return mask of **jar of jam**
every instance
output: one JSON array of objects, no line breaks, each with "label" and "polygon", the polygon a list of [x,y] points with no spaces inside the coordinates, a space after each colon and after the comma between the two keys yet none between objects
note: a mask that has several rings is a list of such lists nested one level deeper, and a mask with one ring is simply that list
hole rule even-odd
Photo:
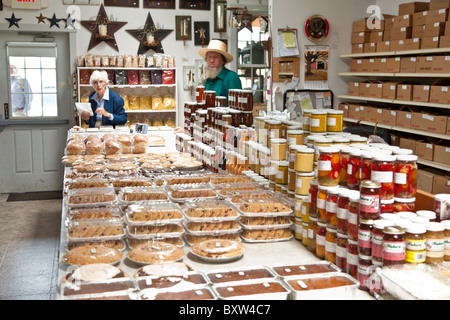
[{"label": "jar of jam", "polygon": [[310,131],[310,126],[311,114],[311,110],[303,110],[302,115],[302,124],[303,130],[308,131]]},{"label": "jar of jam", "polygon": [[376,181],[381,183],[381,200],[389,200],[394,198],[394,173],[396,168],[395,165],[395,156],[387,155],[377,155],[372,158],[371,180]]},{"label": "jar of jam", "polygon": [[374,220],[365,220],[361,218],[359,219],[358,234],[358,253],[361,255],[372,256],[372,246],[373,226]]},{"label": "jar of jam", "polygon": [[406,246],[405,261],[411,263],[421,263],[425,262],[426,258],[426,229],[425,225],[414,223],[410,223],[406,228],[405,238],[406,242]]},{"label": "jar of jam", "polygon": [[355,278],[357,278],[358,270],[358,245],[357,241],[352,240],[349,238],[347,242],[347,268],[346,272],[350,275]]},{"label": "jar of jam", "polygon": [[347,228],[348,226],[348,231],[347,231],[349,239],[352,240],[356,241],[358,240],[358,236],[359,214],[359,201],[360,195],[359,191],[353,190],[349,193],[349,202],[348,219]]},{"label": "jar of jam", "polygon": [[360,178],[361,156],[361,152],[359,149],[355,149],[353,148],[349,153],[349,159],[347,169],[347,187],[350,189],[355,190],[359,190],[360,182]]},{"label": "jar of jam", "polygon": [[318,170],[318,179],[319,185],[330,186],[336,186],[339,184],[340,164],[340,157],[338,148],[330,147],[319,147]]},{"label": "jar of jam", "polygon": [[232,116],[229,114],[223,114],[222,117],[222,130],[224,130],[227,126],[231,126],[232,124]]},{"label": "jar of jam", "polygon": [[232,109],[229,110],[231,116],[232,122],[231,120],[231,125],[236,128],[238,128],[241,124],[241,118],[242,112],[238,110]]},{"label": "jar of jam", "polygon": [[318,221],[318,225],[316,233],[316,254],[318,258],[325,259],[325,254],[326,234],[326,223],[321,223],[323,222]]},{"label": "jar of jam", "polygon": [[321,110],[317,109],[313,109],[312,111],[311,109],[310,131],[313,132],[326,132],[327,130],[327,111],[322,109]]},{"label": "jar of jam", "polygon": [[313,171],[314,157],[314,149],[310,148],[308,148],[296,147],[294,167],[295,171],[300,172],[309,172]]},{"label": "jar of jam", "polygon": [[372,163],[372,159],[374,155],[372,152],[365,150],[360,152],[362,152],[361,158],[360,175],[360,181],[370,180],[371,178]]},{"label": "jar of jam", "polygon": [[444,261],[450,261],[450,220],[444,220],[446,221],[442,221],[441,224],[444,225],[445,229],[444,233],[445,235],[444,254]]},{"label": "jar of jam", "polygon": [[215,107],[216,105],[216,92],[214,91],[206,91],[205,89],[204,93],[205,97],[205,107],[208,108]]},{"label": "jar of jam", "polygon": [[448,220],[450,219],[450,194],[437,194],[435,195],[434,206],[434,210],[436,213],[436,219],[439,223],[439,221]]},{"label": "jar of jam", "polygon": [[227,98],[223,96],[216,96],[216,107],[223,107],[223,108],[227,107]]},{"label": "jar of jam", "polygon": [[253,112],[251,111],[242,111],[241,122],[241,124],[246,126],[247,127],[252,127],[253,125]]},{"label": "jar of jam", "polygon": [[336,240],[337,234],[336,229],[327,227],[326,231],[325,246],[325,260],[326,260],[334,264],[336,264]]},{"label": "jar of jam", "polygon": [[288,162],[286,161],[280,161],[278,165],[278,169],[275,177],[275,181],[277,184],[286,185],[288,184]]},{"label": "jar of jam", "polygon": [[417,191],[417,161],[418,157],[414,155],[396,155],[396,166],[394,178],[395,188],[395,197],[400,198],[414,198]]},{"label": "jar of jam", "polygon": [[435,264],[441,263],[444,261],[445,251],[445,227],[441,223],[435,222],[429,222],[426,226],[427,231],[426,234],[426,263]]},{"label": "jar of jam", "polygon": [[287,130],[287,141],[289,145],[293,144],[294,145],[303,145],[303,131],[301,130]]},{"label": "jar of jam", "polygon": [[316,179],[310,181],[310,188],[308,194],[308,206],[309,216],[311,217],[318,218],[317,205],[318,183]]},{"label": "jar of jam", "polygon": [[352,150],[349,146],[343,145],[339,146],[340,152],[340,170],[339,185],[342,186],[347,187],[347,183],[348,177],[347,171],[350,157],[350,151]]},{"label": "jar of jam", "polygon": [[381,185],[379,182],[368,180],[361,182],[360,191],[360,197],[359,210],[361,219],[378,219],[380,214],[380,205],[381,189]]},{"label": "jar of jam", "polygon": [[330,132],[342,132],[343,130],[343,114],[344,114],[343,110],[340,110],[331,109],[327,110],[327,131]]},{"label": "jar of jam", "polygon": [[337,231],[340,233],[347,234],[348,228],[348,213],[350,200],[349,195],[349,191],[348,189],[340,188],[339,191],[338,195],[337,210]]},{"label": "jar of jam", "polygon": [[371,275],[371,273],[372,259],[370,255],[367,255],[359,254],[358,259],[358,271],[357,280],[358,280],[360,284],[359,289],[363,290],[364,291],[369,291],[369,279]]},{"label": "jar of jam", "polygon": [[319,222],[326,223],[327,223],[326,214],[326,205],[328,190],[333,189],[337,189],[337,187],[330,187],[319,185],[318,187],[318,191],[316,204]]},{"label": "jar of jam", "polygon": [[305,222],[309,223],[309,219],[308,204],[308,200],[306,196],[303,202],[302,203],[302,209],[301,211],[302,221]]},{"label": "jar of jam", "polygon": [[307,223],[302,222],[303,227],[302,244],[306,247],[307,247],[309,242],[308,235],[309,224]]},{"label": "jar of jam", "polygon": [[336,241],[336,263],[335,263],[338,268],[345,271],[347,268],[347,254],[348,238],[347,234],[343,233],[337,232]]},{"label": "jar of jam", "polygon": [[271,156],[271,160],[280,161],[285,161],[287,156],[287,148],[286,139],[270,139]]},{"label": "jar of jam", "polygon": [[311,173],[296,173],[296,186],[295,193],[299,195],[303,195],[307,196],[309,192],[310,184],[311,181],[314,180],[314,172],[309,172]]},{"label": "jar of jam", "polygon": [[384,228],[390,226],[394,226],[394,225],[393,221],[380,219],[379,220],[375,220],[373,225],[372,248],[372,263],[377,264],[375,263],[382,264],[383,260],[383,246]]},{"label": "jar of jam", "polygon": [[241,110],[244,111],[253,111],[253,91],[251,90],[242,90],[241,100],[240,102]]},{"label": "jar of jam", "polygon": [[307,234],[308,242],[308,250],[313,253],[317,252],[316,251],[316,234],[318,226],[318,222],[317,218],[310,217],[309,222],[308,230]]},{"label": "jar of jam", "polygon": [[203,86],[197,86],[196,89],[196,101],[199,102],[203,102],[205,98],[204,95],[205,87]]},{"label": "jar of jam", "polygon": [[326,213],[327,227],[336,229],[337,227],[337,212],[338,204],[339,192],[339,188],[332,188],[327,191],[326,209]]},{"label": "jar of jam", "polygon": [[395,197],[394,200],[394,213],[407,211],[410,212],[415,212],[415,204],[416,198],[399,198]]},{"label": "jar of jam", "polygon": [[294,192],[295,195],[296,181],[296,174],[295,170],[291,169],[288,169],[288,190]]},{"label": "jar of jam", "polygon": [[405,263],[406,247],[405,233],[405,229],[399,227],[393,226],[389,226],[384,228],[383,244],[383,266],[389,266],[394,265],[401,264]]},{"label": "jar of jam", "polygon": [[381,205],[380,213],[382,214],[387,213],[394,213],[394,199],[389,199],[391,200],[382,200],[380,201]]}]

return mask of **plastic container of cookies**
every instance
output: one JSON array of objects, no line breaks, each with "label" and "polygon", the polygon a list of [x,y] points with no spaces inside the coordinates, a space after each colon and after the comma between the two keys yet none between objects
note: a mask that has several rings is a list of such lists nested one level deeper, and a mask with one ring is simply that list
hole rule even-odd
[{"label": "plastic container of cookies", "polygon": [[185,220],[183,224],[186,230],[190,232],[191,234],[196,235],[209,234],[212,232],[220,232],[224,231],[231,232],[239,232],[241,229],[237,220],[238,219],[232,220],[217,220],[213,221],[209,218],[204,218],[200,222],[198,218],[194,221],[189,219]]},{"label": "plastic container of cookies", "polygon": [[136,176],[132,177],[120,177],[112,179],[111,180],[112,185],[115,189],[116,193],[120,192],[121,187],[122,188],[133,187],[153,187],[154,185],[150,179],[148,178]]},{"label": "plastic container of cookies", "polygon": [[79,220],[111,220],[121,221],[122,217],[120,212],[118,208],[111,206],[112,207],[107,207],[85,208],[76,208],[68,210],[68,218],[70,221]]},{"label": "plastic container of cookies", "polygon": [[183,202],[205,200],[212,200],[218,198],[217,193],[207,184],[188,184],[184,185],[179,185],[167,186],[167,190],[171,201],[180,203]]},{"label": "plastic container of cookies", "polygon": [[280,198],[276,197],[270,198],[256,198],[241,200],[234,204],[241,216],[249,217],[260,216],[269,217],[280,216],[287,216],[292,214],[293,212],[289,202],[285,201]]},{"label": "plastic container of cookies", "polygon": [[83,240],[69,241],[65,244],[65,248],[67,252],[75,248],[83,246],[102,246],[108,248],[109,248],[122,252],[126,249],[127,249],[127,245],[125,241],[125,237],[123,237],[119,239],[107,240]]},{"label": "plastic container of cookies", "polygon": [[161,187],[128,187],[126,188],[122,188],[119,193],[118,198],[120,205],[129,205],[134,204],[137,202],[153,202],[168,201],[169,198],[165,189]]},{"label": "plastic container of cookies", "polygon": [[168,234],[170,235],[149,235],[148,237],[144,237],[144,236],[136,238],[131,236],[127,237],[126,241],[129,248],[132,249],[146,242],[162,242],[170,244],[176,246],[180,248],[183,248],[185,243],[183,239],[183,236],[175,236]]},{"label": "plastic container of cookies", "polygon": [[231,195],[237,193],[235,192],[245,191],[245,192],[253,190],[264,190],[264,187],[257,183],[252,182],[250,183],[240,182],[242,183],[234,183],[224,184],[219,187],[215,189],[218,195],[223,198],[227,198]]},{"label": "plastic container of cookies", "polygon": [[219,299],[226,300],[287,300],[290,290],[283,282],[276,279],[270,279],[266,280],[260,280],[246,281],[241,283],[237,282],[232,283],[216,284],[212,286],[213,291],[215,292]]},{"label": "plastic container of cookies", "polygon": [[250,243],[257,243],[274,242],[287,241],[293,238],[293,230],[289,227],[287,228],[283,226],[276,226],[276,225],[257,228],[249,227],[241,224],[242,230],[241,237],[243,241]]},{"label": "plastic container of cookies", "polygon": [[167,185],[177,185],[196,184],[205,184],[209,183],[210,179],[207,175],[173,175],[171,176],[166,176],[164,179],[164,184]]},{"label": "plastic container of cookies", "polygon": [[184,236],[188,245],[192,246],[200,242],[207,240],[214,240],[218,239],[223,240],[241,241],[240,238],[241,229],[238,231],[230,231],[226,230],[220,231],[196,232],[192,232],[186,229]]},{"label": "plastic container of cookies", "polygon": [[127,259],[141,266],[149,264],[158,264],[168,262],[173,262],[182,261],[185,254],[183,249],[178,247],[174,245],[163,242],[148,241],[143,243],[136,246],[127,253]]},{"label": "plastic container of cookies", "polygon": [[250,216],[252,217],[245,216],[241,216],[239,222],[242,227],[249,230],[255,229],[259,229],[268,228],[276,226],[278,228],[290,228],[293,224],[290,215],[284,215],[280,216]]},{"label": "plastic container of cookies", "polygon": [[157,223],[159,224],[141,225],[127,225],[126,229],[128,237],[132,239],[144,239],[164,237],[181,237],[184,233],[184,229],[181,223]]},{"label": "plastic container of cookies", "polygon": [[231,184],[240,183],[252,183],[253,181],[251,178],[243,176],[227,175],[215,175],[210,178],[210,183],[213,188],[219,189]]},{"label": "plastic container of cookies", "polygon": [[206,218],[211,219],[210,221],[215,221],[234,220],[239,217],[238,212],[234,206],[229,203],[223,201],[213,200],[201,200],[203,201],[189,202],[184,204],[182,208],[184,214],[186,218],[192,221],[196,221],[201,222]]},{"label": "plastic container of cookies", "polygon": [[75,179],[67,181],[66,185],[67,187],[67,191],[70,190],[80,189],[91,188],[108,188],[112,186],[111,181],[110,183],[107,179],[101,178],[93,178],[91,179]]},{"label": "plastic container of cookies", "polygon": [[125,231],[121,221],[113,220],[100,221],[96,220],[89,221],[87,220],[79,221],[81,220],[76,220],[68,222],[67,231],[67,236],[70,241],[94,241],[115,240],[122,239],[125,235]]},{"label": "plastic container of cookies", "polygon": [[109,206],[117,204],[117,197],[113,188],[109,187],[110,188],[94,188],[76,189],[68,191],[67,202],[67,206],[70,208],[82,207],[97,206]]},{"label": "plastic container of cookies", "polygon": [[174,203],[163,203],[159,202],[157,203],[151,203],[137,204],[128,206],[125,212],[125,219],[126,223],[130,226],[149,225],[155,224],[174,223],[181,223],[184,219],[182,211],[179,205]]}]

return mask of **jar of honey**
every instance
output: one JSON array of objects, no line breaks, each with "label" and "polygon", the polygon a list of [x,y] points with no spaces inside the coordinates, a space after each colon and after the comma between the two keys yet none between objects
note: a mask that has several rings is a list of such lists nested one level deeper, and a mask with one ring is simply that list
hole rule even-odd
[{"label": "jar of honey", "polygon": [[238,110],[232,109],[230,109],[229,112],[231,116],[232,122],[231,120],[231,125],[236,128],[238,128],[241,124],[241,120],[242,112]]},{"label": "jar of honey", "polygon": [[309,172],[313,171],[314,157],[314,150],[315,149],[298,147],[294,150],[296,150],[295,157],[294,168],[296,172]]},{"label": "jar of honey", "polygon": [[242,90],[239,97],[239,109],[243,111],[253,111],[253,91],[251,90]]},{"label": "jar of honey", "polygon": [[285,161],[287,156],[287,143],[286,139],[280,139],[274,138],[276,139],[270,139],[271,156],[271,160],[280,161]]},{"label": "jar of honey", "polygon": [[227,101],[226,97],[222,96],[216,96],[216,107],[220,107],[224,108],[227,107]]},{"label": "jar of honey", "polygon": [[287,130],[287,143],[290,145],[303,145],[303,130]]},{"label": "jar of honey", "polygon": [[303,130],[308,131],[310,131],[311,112],[311,110],[303,110],[302,115],[302,126]]},{"label": "jar of honey", "polygon": [[206,91],[205,89],[204,93],[205,97],[205,105],[206,109],[209,108],[216,107],[216,92],[214,91]]},{"label": "jar of honey", "polygon": [[204,86],[197,86],[196,89],[196,101],[200,103],[200,102],[204,102],[205,98],[204,94],[205,88]]},{"label": "jar of honey", "polygon": [[425,225],[423,225],[416,223],[411,223],[406,227],[406,231],[405,236],[406,244],[405,261],[411,263],[421,263],[425,262],[426,258],[426,229]]},{"label": "jar of honey", "polygon": [[253,118],[253,112],[251,111],[242,111],[241,124],[246,126],[247,127],[252,127],[254,123]]},{"label": "jar of honey", "polygon": [[288,184],[288,162],[286,161],[280,161],[278,165],[278,169],[275,177],[275,181],[277,184],[286,185]]},{"label": "jar of honey", "polygon": [[327,111],[325,110],[324,110],[315,109],[311,110],[310,131],[313,132],[326,132],[327,130]]},{"label": "jar of honey", "polygon": [[339,132],[343,131],[343,116],[344,112],[341,110],[330,109],[328,110],[327,111],[327,131],[330,132]]},{"label": "jar of honey", "polygon": [[301,173],[297,172],[296,175],[296,191],[295,189],[296,194],[301,195],[308,195],[310,186],[310,182],[314,179],[314,172],[305,173]]},{"label": "jar of honey", "polygon": [[275,120],[269,120],[266,122],[268,125],[268,136],[269,134],[267,141],[268,147],[270,147],[271,139],[280,139],[281,137],[281,121]]}]

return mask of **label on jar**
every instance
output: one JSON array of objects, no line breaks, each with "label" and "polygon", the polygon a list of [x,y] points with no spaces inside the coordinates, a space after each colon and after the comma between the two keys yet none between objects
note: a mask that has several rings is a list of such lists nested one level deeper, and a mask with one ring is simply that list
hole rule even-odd
[{"label": "label on jar", "polygon": [[395,173],[394,178],[394,183],[396,184],[400,184],[402,185],[407,183],[407,174],[405,173]]},{"label": "label on jar", "polygon": [[361,286],[367,288],[368,286],[369,278],[371,274],[370,270],[368,266],[362,264],[358,264],[358,281],[359,281]]},{"label": "label on jar", "polygon": [[288,137],[287,140],[288,145],[296,145],[297,143],[297,138],[295,137]]},{"label": "label on jar", "polygon": [[356,265],[354,266],[358,265],[358,255],[356,254],[352,254],[347,252],[347,264],[350,265]]},{"label": "label on jar", "polygon": [[302,202],[297,201],[295,204],[295,211],[301,211],[302,207]]},{"label": "label on jar", "polygon": [[425,251],[426,249],[426,239],[420,240],[408,239],[407,237],[406,242],[406,248],[407,250],[418,251]]},{"label": "label on jar", "polygon": [[405,259],[406,247],[406,242],[404,241],[388,241],[384,240],[383,243],[383,259],[391,261],[404,261]]},{"label": "label on jar", "polygon": [[372,256],[377,257],[382,257],[383,249],[383,236],[377,235],[378,234],[373,234],[372,243]]},{"label": "label on jar", "polygon": [[358,221],[358,215],[349,211],[348,212],[348,223],[351,224],[356,225]]},{"label": "label on jar", "polygon": [[377,181],[381,183],[392,183],[393,181],[393,172],[391,171],[371,171],[371,179],[375,181]]},{"label": "label on jar", "polygon": [[325,245],[326,240],[325,236],[320,235],[316,234],[316,245],[326,246]]},{"label": "label on jar", "polygon": [[348,164],[347,169],[347,173],[348,175],[352,175],[353,173],[353,166],[352,164]]},{"label": "label on jar", "polygon": [[326,207],[326,200],[324,199],[319,199],[318,197],[317,201],[317,205],[316,203],[317,208],[321,209],[325,209]]},{"label": "label on jar", "polygon": [[331,161],[318,161],[318,170],[321,171],[330,171],[332,170],[332,166]]},{"label": "label on jar", "polygon": [[336,256],[339,257],[343,258],[347,258],[347,248],[345,247],[336,246]]},{"label": "label on jar", "polygon": [[328,252],[335,253],[336,251],[336,244],[332,242],[328,241],[326,241],[325,246],[325,250]]},{"label": "label on jar", "polygon": [[360,194],[360,198],[359,207],[360,211],[368,213],[375,213],[379,212],[380,208],[380,195],[370,195]]},{"label": "label on jar", "polygon": [[283,180],[284,178],[284,173],[281,171],[277,171],[276,176],[275,176],[277,180]]},{"label": "label on jar", "polygon": [[348,209],[344,208],[339,208],[338,206],[337,211],[337,218],[345,220],[347,220],[348,214]]},{"label": "label on jar", "polygon": [[320,127],[320,119],[311,119],[310,122],[310,126],[316,128]]},{"label": "label on jar", "polygon": [[296,188],[300,188],[300,190],[303,186],[303,182],[302,184],[303,180],[301,178],[297,178],[296,181]]},{"label": "label on jar", "polygon": [[372,247],[372,236],[373,232],[369,230],[358,229],[358,246],[362,248],[366,248],[368,249]]},{"label": "label on jar", "polygon": [[412,251],[406,250],[405,259],[406,262],[415,263],[422,263],[426,261],[426,251]]},{"label": "label on jar", "polygon": [[330,201],[326,201],[326,210],[327,212],[336,213],[337,211],[337,203]]},{"label": "label on jar", "polygon": [[315,237],[315,233],[314,229],[312,229],[308,228],[307,235],[308,239],[314,239]]},{"label": "label on jar", "polygon": [[336,118],[332,118],[328,117],[327,120],[327,125],[332,127],[336,126],[337,120]]},{"label": "label on jar", "polygon": [[442,251],[443,252],[445,248],[445,240],[443,239],[427,239],[426,242],[426,250],[432,252],[438,252]]}]

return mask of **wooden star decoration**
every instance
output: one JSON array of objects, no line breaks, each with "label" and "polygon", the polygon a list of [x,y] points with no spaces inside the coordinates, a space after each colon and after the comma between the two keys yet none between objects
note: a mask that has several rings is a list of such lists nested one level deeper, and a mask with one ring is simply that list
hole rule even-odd
[{"label": "wooden star decoration", "polygon": [[[145,54],[147,51],[152,50],[156,53],[164,53],[164,50],[160,41],[170,34],[174,30],[164,29],[157,29],[154,23],[150,13],[149,12],[147,18],[143,28],[139,29],[125,30],[129,33],[140,42],[139,48],[138,50],[138,54]],[[148,34],[153,34],[154,42],[149,43],[147,37]]]},{"label": "wooden star decoration", "polygon": [[9,28],[12,28],[10,27],[15,26],[20,29],[19,24],[18,26],[18,22],[22,20],[22,18],[16,18],[14,14],[13,12],[11,18],[5,18],[10,24],[9,23]]},{"label": "wooden star decoration", "polygon": [[[114,34],[128,22],[110,21],[102,3],[98,14],[96,20],[85,20],[80,22],[82,26],[88,29],[91,33],[91,37],[88,49],[88,51],[103,42],[107,43],[110,46],[117,51],[119,51],[117,43]],[[101,25],[106,27],[107,31],[105,35],[101,35],[99,29]]]},{"label": "wooden star decoration", "polygon": [[57,19],[55,14],[54,13],[52,18],[47,18],[48,21],[50,21],[50,28],[52,28],[54,26],[58,27],[59,28],[60,28],[59,23],[62,19]]},{"label": "wooden star decoration", "polygon": [[47,23],[44,21],[48,18],[46,17],[44,17],[42,13],[39,14],[41,15],[36,17],[38,20],[38,24],[43,23],[43,24]]}]

